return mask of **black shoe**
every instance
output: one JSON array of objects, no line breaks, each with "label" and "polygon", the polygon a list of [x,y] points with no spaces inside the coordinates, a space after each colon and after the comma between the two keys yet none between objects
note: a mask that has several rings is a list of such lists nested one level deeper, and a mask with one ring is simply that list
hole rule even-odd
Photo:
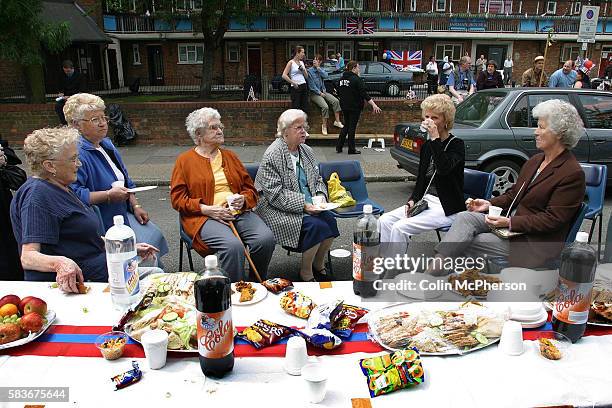
[{"label": "black shoe", "polygon": [[316,281],[321,282],[327,282],[331,281],[327,268],[322,269],[324,270],[316,271],[313,267],[313,274]]},{"label": "black shoe", "polygon": [[358,150],[352,151],[349,150],[348,153],[350,155],[356,155],[361,154],[361,151],[356,151]]},{"label": "black shoe", "polygon": [[343,148],[336,147],[336,153],[341,153],[343,152]]}]

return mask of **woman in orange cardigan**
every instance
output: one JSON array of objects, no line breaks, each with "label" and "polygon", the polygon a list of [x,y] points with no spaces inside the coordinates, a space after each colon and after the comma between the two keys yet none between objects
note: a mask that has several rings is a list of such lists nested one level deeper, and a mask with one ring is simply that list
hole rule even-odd
[{"label": "woman in orange cardigan", "polygon": [[[244,248],[229,226],[229,220],[233,222],[245,245],[248,245],[252,259],[261,277],[265,279],[275,244],[274,236],[269,228],[252,210],[257,204],[258,194],[248,173],[236,154],[220,147],[224,142],[223,125],[220,121],[221,116],[217,110],[210,108],[202,108],[189,114],[186,120],[186,128],[197,147],[182,154],[177,158],[171,180],[171,194],[172,206],[181,214],[181,223],[185,232],[193,239],[193,247],[202,256],[215,252],[222,268],[233,282],[248,279],[244,266]],[[232,208],[228,208],[228,196],[231,196]]]}]

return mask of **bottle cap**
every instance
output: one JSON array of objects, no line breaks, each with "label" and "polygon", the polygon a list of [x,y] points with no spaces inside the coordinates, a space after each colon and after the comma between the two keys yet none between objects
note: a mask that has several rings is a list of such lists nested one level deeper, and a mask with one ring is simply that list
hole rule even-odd
[{"label": "bottle cap", "polygon": [[584,243],[588,242],[589,236],[590,235],[586,232],[584,232],[580,231],[582,232],[578,232],[576,236],[576,242],[580,242]]},{"label": "bottle cap", "polygon": [[373,210],[372,205],[368,204],[367,204],[363,206],[363,210],[364,214],[372,214]]},{"label": "bottle cap", "polygon": [[216,268],[218,265],[218,261],[216,255],[209,255],[205,257],[205,267],[208,269],[212,268]]},{"label": "bottle cap", "polygon": [[124,225],[124,219],[122,215],[115,215],[113,218],[113,224],[116,225]]}]

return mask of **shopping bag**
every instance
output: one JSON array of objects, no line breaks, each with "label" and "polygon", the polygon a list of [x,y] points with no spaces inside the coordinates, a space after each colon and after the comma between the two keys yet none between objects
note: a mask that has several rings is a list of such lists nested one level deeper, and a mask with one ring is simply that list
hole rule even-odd
[{"label": "shopping bag", "polygon": [[341,181],[336,171],[330,175],[330,178],[327,183],[328,185],[329,201],[335,203],[340,204],[340,207],[348,207],[356,205],[356,200],[352,198],[349,192],[341,185]]}]

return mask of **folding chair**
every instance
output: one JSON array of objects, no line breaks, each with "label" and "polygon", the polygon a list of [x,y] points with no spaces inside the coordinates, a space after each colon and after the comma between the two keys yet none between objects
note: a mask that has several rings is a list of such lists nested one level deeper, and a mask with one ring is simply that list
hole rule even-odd
[{"label": "folding chair", "polygon": [[193,248],[193,242],[191,238],[186,233],[183,228],[181,223],[180,214],[178,216],[178,223],[180,232],[180,236],[179,267],[179,271],[183,271],[183,246],[185,246],[187,253],[190,271],[195,271],[194,269],[191,251]]},{"label": "folding chair", "polygon": [[598,240],[598,245],[597,252],[599,257],[601,252],[602,230],[602,219],[605,193],[607,178],[607,165],[602,165],[580,163],[585,175],[587,203],[587,211],[584,218],[591,221],[591,225],[589,235],[589,244],[591,240],[597,220],[599,219]]}]

